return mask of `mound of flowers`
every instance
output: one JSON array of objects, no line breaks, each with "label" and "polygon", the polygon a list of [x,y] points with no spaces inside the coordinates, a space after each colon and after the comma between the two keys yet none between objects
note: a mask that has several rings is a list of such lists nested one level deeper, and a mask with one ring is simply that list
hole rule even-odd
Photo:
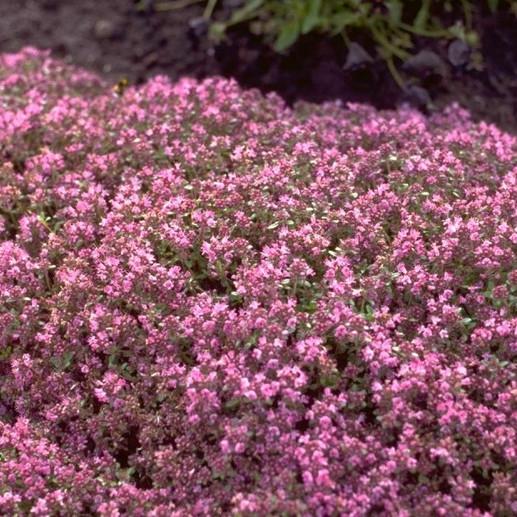
[{"label": "mound of flowers", "polygon": [[234,82],[216,78],[198,82],[187,78],[174,85],[159,76],[140,87],[112,88],[87,72],[76,70],[32,49],[0,57],[0,513],[7,515],[321,515],[509,515],[517,510],[516,470],[517,462],[517,139],[488,124],[475,124],[457,106],[428,118],[414,111],[382,112],[360,105],[285,106],[279,98],[241,90]]}]

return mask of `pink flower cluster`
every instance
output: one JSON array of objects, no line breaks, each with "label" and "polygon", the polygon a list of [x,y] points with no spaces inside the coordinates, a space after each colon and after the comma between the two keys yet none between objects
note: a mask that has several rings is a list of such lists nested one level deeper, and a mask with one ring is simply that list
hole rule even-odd
[{"label": "pink flower cluster", "polygon": [[0,57],[0,511],[1,515],[102,515],[106,516],[269,515],[363,516],[508,515],[517,513],[517,139],[490,125],[473,123],[458,106],[429,118],[409,109],[384,113],[361,105],[285,106],[278,97],[240,89],[234,82],[216,78],[198,82],[186,78],[175,84],[159,76],[142,86],[115,91],[90,74],[70,68],[32,49]]}]

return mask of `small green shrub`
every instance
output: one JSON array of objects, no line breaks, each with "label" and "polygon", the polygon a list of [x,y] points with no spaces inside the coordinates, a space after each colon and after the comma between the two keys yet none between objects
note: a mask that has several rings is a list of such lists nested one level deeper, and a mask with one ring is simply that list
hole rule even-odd
[{"label": "small green shrub", "polygon": [[[285,51],[297,41],[300,36],[314,31],[329,35],[342,35],[349,44],[349,32],[360,29],[369,33],[378,49],[379,54],[387,61],[394,75],[398,78],[393,62],[394,58],[405,59],[409,57],[415,36],[447,38],[459,38],[474,47],[478,45],[478,36],[473,23],[474,3],[468,0],[448,1],[426,0],[245,0],[232,10],[231,14],[227,19],[215,21],[211,24],[211,37],[217,40],[223,38],[228,28],[243,23],[248,23],[251,31],[262,36],[279,52]],[[503,8],[517,14],[517,0],[486,0],[487,7],[493,12]],[[216,4],[213,0],[208,3],[206,13],[210,18]],[[445,20],[451,18],[457,20],[451,25],[447,25]]]}]

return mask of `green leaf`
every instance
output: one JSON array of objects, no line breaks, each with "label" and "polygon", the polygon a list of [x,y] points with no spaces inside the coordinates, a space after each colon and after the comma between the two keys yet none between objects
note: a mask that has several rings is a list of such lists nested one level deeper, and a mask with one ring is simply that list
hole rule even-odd
[{"label": "green leaf", "polygon": [[335,372],[331,372],[327,374],[323,374],[320,379],[320,382],[321,386],[331,388],[337,386],[338,383],[340,378],[339,374]]},{"label": "green leaf", "polygon": [[0,361],[9,359],[10,355],[11,356],[13,349],[13,347],[8,345],[8,346],[1,350],[0,351]]},{"label": "green leaf", "polygon": [[499,0],[487,0],[489,7],[492,13],[496,13],[498,9],[499,5]]},{"label": "green leaf", "polygon": [[117,478],[121,481],[129,481],[135,472],[136,471],[135,467],[130,467],[128,468],[121,468],[117,469],[117,474],[116,472]]},{"label": "green leaf", "polygon": [[402,12],[403,6],[401,0],[392,0],[388,2],[389,16],[390,22],[393,26],[397,26],[400,24],[402,17]]},{"label": "green leaf", "polygon": [[265,0],[250,0],[241,8],[235,11],[232,16],[230,22],[232,24],[241,22],[249,19],[255,16],[257,10],[261,7]]},{"label": "green leaf", "polygon": [[108,360],[108,366],[111,368],[117,366],[118,362],[118,357],[116,353],[113,353],[109,355]]},{"label": "green leaf", "polygon": [[475,320],[469,317],[466,317],[462,319],[462,322],[465,327],[467,330],[471,330],[476,327],[477,323]]},{"label": "green leaf", "polygon": [[422,5],[417,14],[413,23],[413,25],[416,29],[423,30],[426,26],[429,16],[429,12],[431,0],[423,0]]},{"label": "green leaf", "polygon": [[333,33],[337,34],[344,30],[346,27],[353,26],[357,24],[360,18],[360,14],[349,11],[345,11],[336,14],[332,17],[331,22],[332,29]]},{"label": "green leaf", "polygon": [[306,34],[312,30],[317,24],[319,20],[319,16],[321,7],[321,0],[309,0],[308,5],[308,11],[302,23],[301,32],[302,34]]},{"label": "green leaf", "polygon": [[241,403],[241,399],[237,398],[233,398],[224,404],[224,409],[231,412],[235,411],[240,407]]},{"label": "green leaf", "polygon": [[223,480],[226,478],[226,474],[222,471],[213,470],[212,473],[212,479],[215,480]]},{"label": "green leaf", "polygon": [[287,49],[296,41],[300,33],[300,25],[298,20],[291,20],[284,25],[281,30],[275,42],[274,47],[276,51],[280,52]]},{"label": "green leaf", "polygon": [[74,357],[74,353],[72,351],[68,351],[64,353],[62,360],[62,366],[65,370],[66,369],[71,366]]},{"label": "green leaf", "polygon": [[61,355],[52,356],[50,359],[51,363],[54,367],[60,371],[64,371],[71,366],[73,360],[74,354],[71,350]]},{"label": "green leaf", "polygon": [[213,41],[218,42],[222,41],[223,38],[226,31],[226,25],[223,23],[219,22],[215,22],[210,25],[209,32],[209,36]]}]

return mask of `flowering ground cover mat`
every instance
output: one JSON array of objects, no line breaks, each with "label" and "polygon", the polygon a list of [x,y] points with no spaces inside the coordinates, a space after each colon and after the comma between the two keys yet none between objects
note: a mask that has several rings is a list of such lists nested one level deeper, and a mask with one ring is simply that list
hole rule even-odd
[{"label": "flowering ground cover mat", "polygon": [[494,126],[470,121],[467,113],[454,106],[429,118],[409,109],[382,112],[360,105],[286,106],[279,97],[241,90],[234,82],[219,78],[171,82],[159,76],[138,87],[110,87],[91,74],[67,66],[32,48],[0,58],[0,513],[7,515],[288,515],[347,516],[510,515],[517,511],[516,471],[517,375],[517,140]]}]

